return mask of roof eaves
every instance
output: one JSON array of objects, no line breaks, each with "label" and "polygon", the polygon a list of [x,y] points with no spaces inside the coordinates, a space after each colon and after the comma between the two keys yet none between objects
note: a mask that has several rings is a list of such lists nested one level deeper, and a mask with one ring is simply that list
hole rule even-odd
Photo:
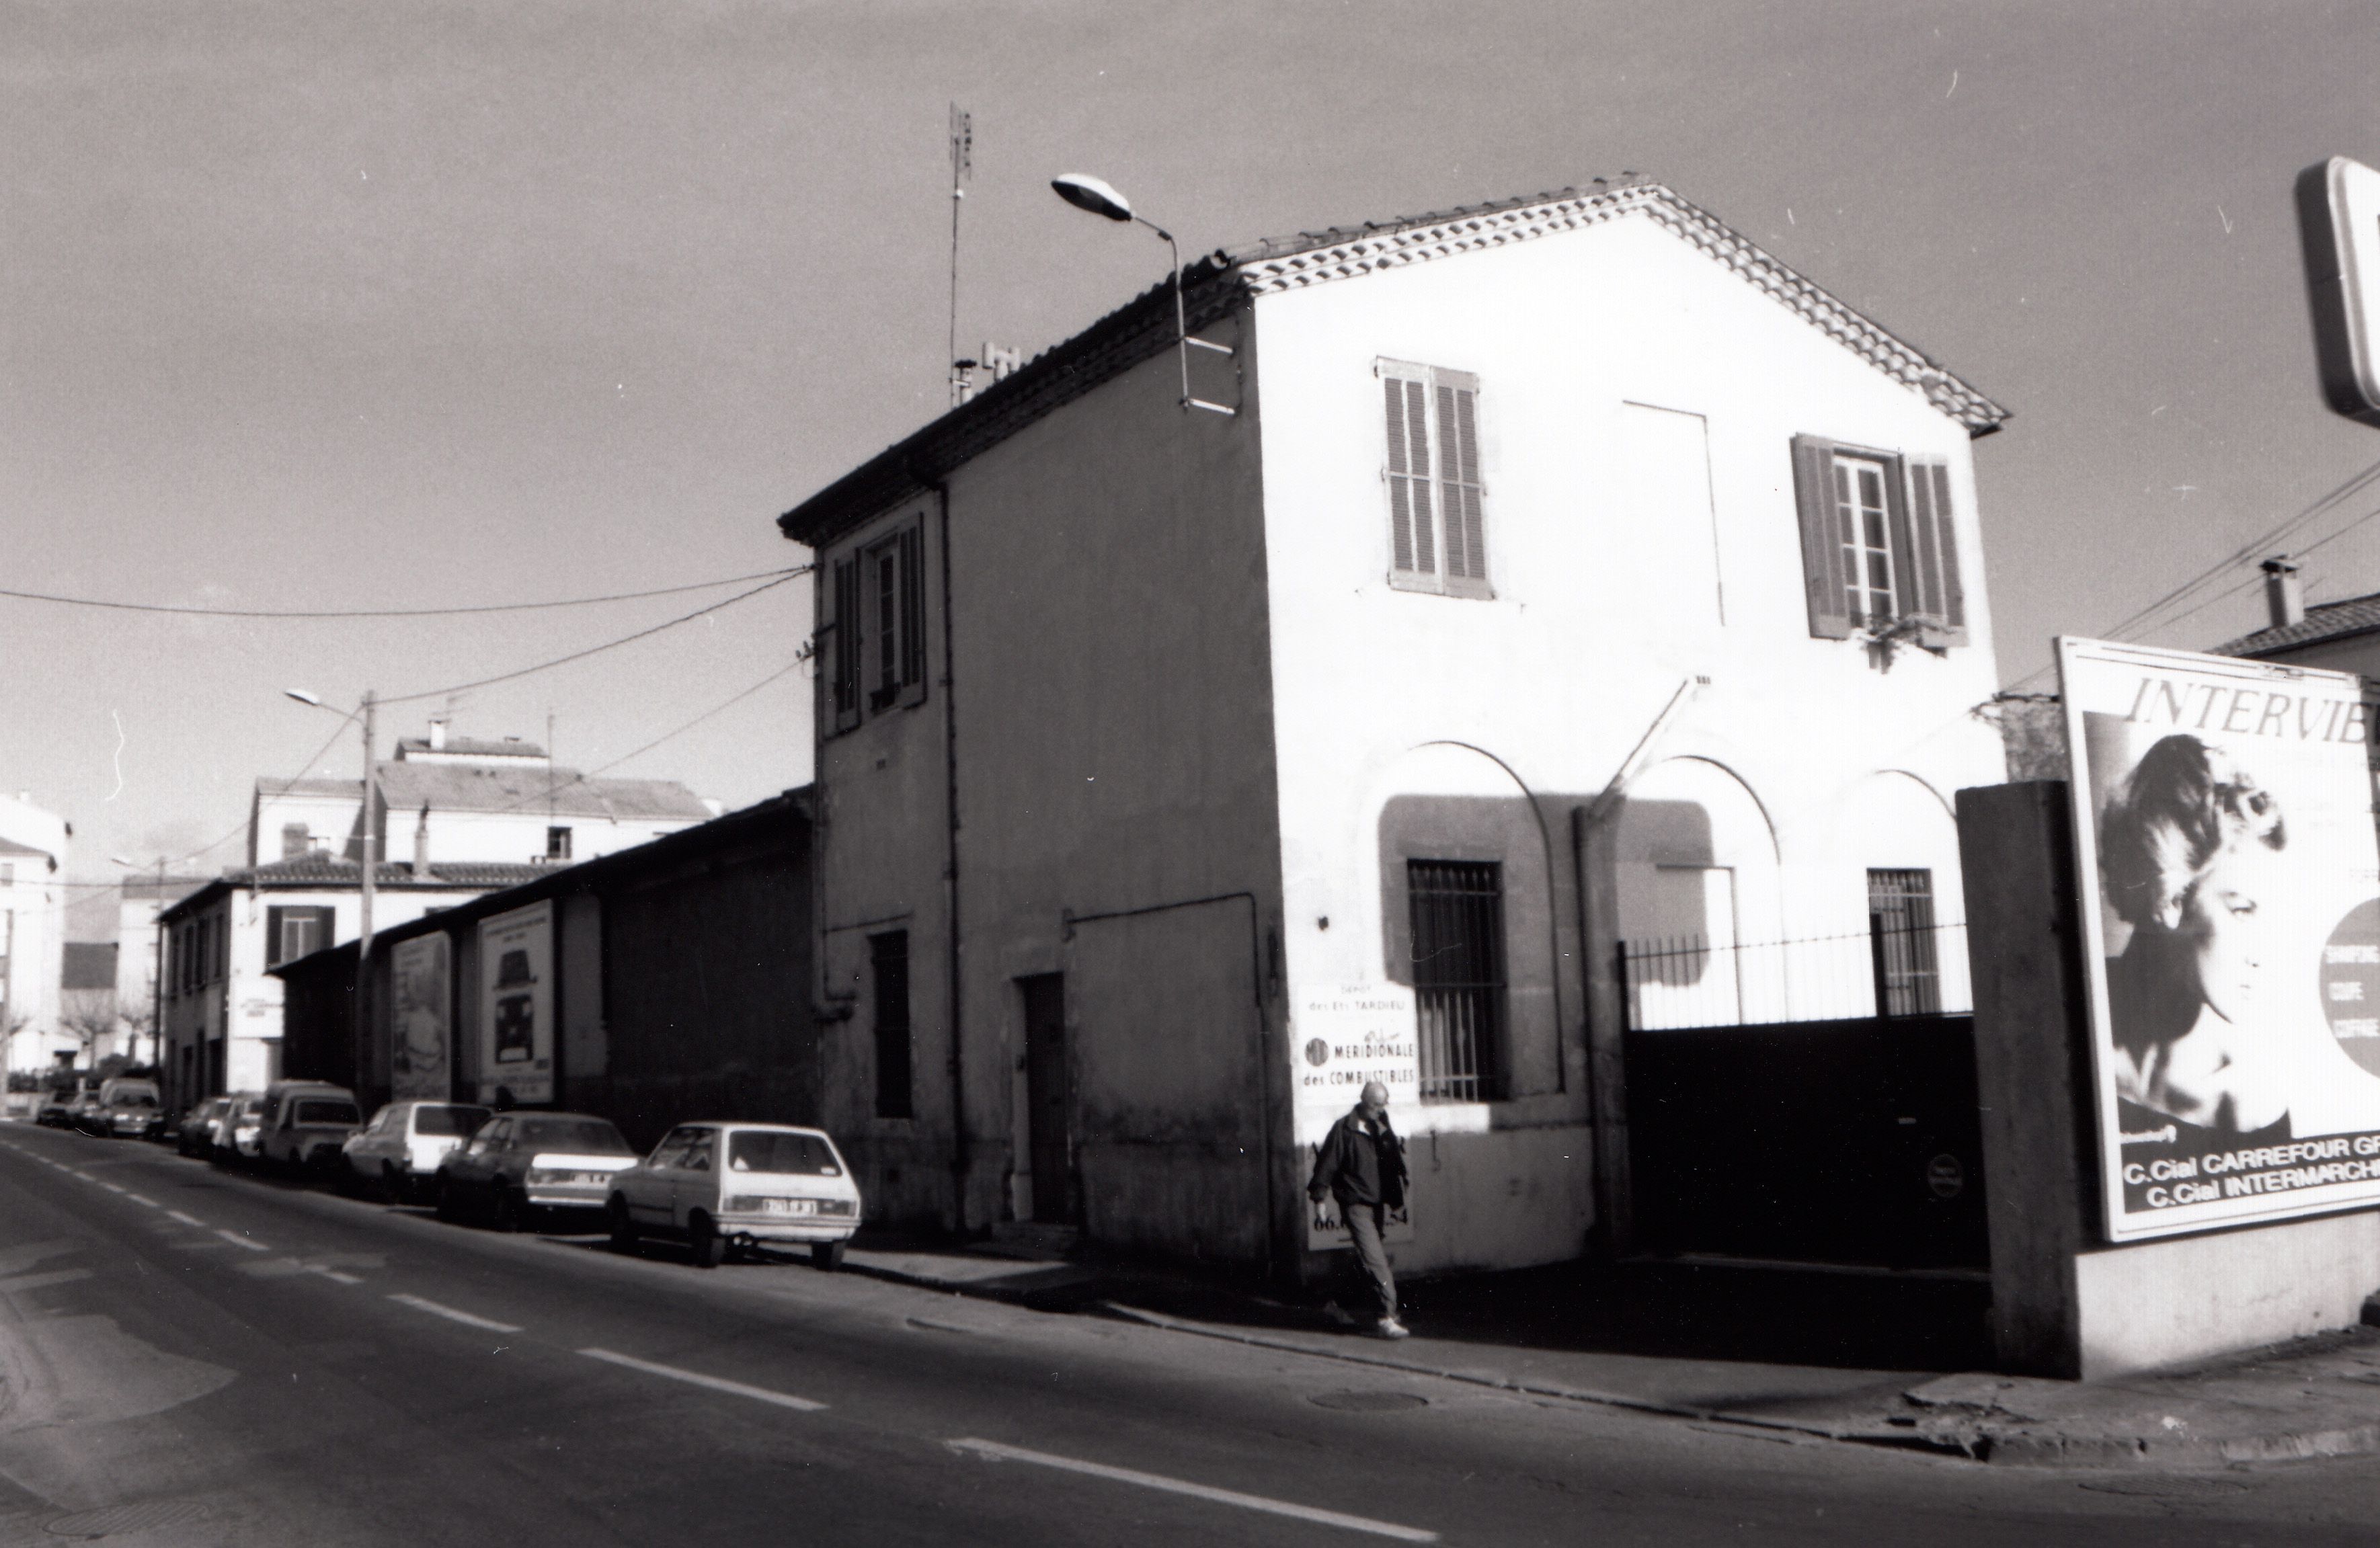
[{"label": "roof eaves", "polygon": [[1371,225],[1357,231],[1334,230],[1269,240],[1232,255],[1251,296],[1259,296],[1582,228],[1633,213],[1644,213],[1765,291],[1891,378],[1912,389],[1977,438],[1996,431],[2012,414],[1867,317],[1838,299],[1663,184],[1623,180]]},{"label": "roof eaves", "polygon": [[2362,636],[2380,631],[2380,593],[2313,607],[2297,623],[2257,630],[2215,647],[2214,654],[2252,658],[2272,652]]},{"label": "roof eaves", "polygon": [[[1030,361],[995,384],[856,467],[777,518],[787,538],[819,548],[898,503],[931,490],[945,475],[1038,420],[1175,344],[1171,276]],[[1184,272],[1185,321],[1194,333],[1228,316],[1247,299],[1237,269],[1220,252],[1194,261]]]}]

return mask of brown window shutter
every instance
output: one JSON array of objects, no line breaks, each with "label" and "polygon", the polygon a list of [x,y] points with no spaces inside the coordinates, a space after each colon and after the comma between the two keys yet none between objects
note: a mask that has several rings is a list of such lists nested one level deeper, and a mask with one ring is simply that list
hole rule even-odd
[{"label": "brown window shutter", "polygon": [[913,524],[900,534],[901,598],[900,604],[902,703],[910,705],[923,700],[925,686],[925,576],[923,526]]},{"label": "brown window shutter", "polygon": [[1912,524],[1907,467],[1903,458],[1888,458],[1886,483],[1886,501],[1894,574],[1893,600],[1896,619],[1931,613],[1926,599],[1929,590],[1938,591],[1938,583],[1924,562]]},{"label": "brown window shutter", "polygon": [[1802,436],[1793,439],[1791,446],[1797,509],[1802,538],[1809,627],[1814,638],[1847,639],[1852,632],[1848,607],[1840,541],[1837,535],[1832,484],[1834,443],[1819,438]]},{"label": "brown window shutter", "polygon": [[1437,545],[1433,537],[1431,474],[1427,424],[1427,393],[1423,381],[1394,376],[1382,378],[1385,391],[1394,565],[1398,571],[1431,576],[1437,573]]},{"label": "brown window shutter", "polygon": [[1961,645],[1968,643],[1963,590],[1952,511],[1949,466],[1942,458],[1912,461],[1911,471],[1912,492],[1918,508],[1932,518],[1921,526],[1921,538],[1930,557],[1929,572],[1935,583],[1937,604],[1927,611],[1940,624],[1938,644]]},{"label": "brown window shutter", "polygon": [[1485,581],[1484,526],[1477,447],[1475,391],[1440,383],[1437,390],[1441,450],[1441,508],[1445,514],[1448,577]]},{"label": "brown window shutter", "polygon": [[851,729],[859,723],[861,664],[864,634],[860,626],[859,576],[856,559],[845,558],[833,564],[833,616],[830,641],[832,652],[832,726],[837,732]]}]

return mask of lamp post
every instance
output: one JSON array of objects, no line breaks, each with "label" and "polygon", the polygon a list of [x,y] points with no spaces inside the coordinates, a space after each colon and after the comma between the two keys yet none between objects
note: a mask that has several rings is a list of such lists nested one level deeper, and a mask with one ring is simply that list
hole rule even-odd
[{"label": "lamp post", "polygon": [[[378,794],[376,760],[376,696],[369,688],[364,694],[358,710],[348,712],[348,719],[361,716],[363,738],[364,793],[361,826],[358,954],[356,973],[354,1029],[351,1080],[361,1082],[366,1032],[377,863],[376,832]],[[315,707],[334,710],[308,690],[285,689],[285,696]]]},{"label": "lamp post", "polygon": [[[152,967],[152,1064],[161,1076],[164,1072],[162,1004],[164,955],[164,942],[162,924],[167,861],[161,853],[156,862],[156,878],[152,914],[154,957]],[[111,863],[132,872],[147,868],[121,856],[111,856]]]},{"label": "lamp post", "polygon": [[1188,351],[1194,345],[1228,356],[1234,352],[1230,348],[1188,336],[1182,267],[1177,242],[1169,231],[1134,212],[1126,197],[1102,179],[1085,174],[1065,174],[1052,180],[1051,188],[1072,206],[1118,223],[1136,223],[1148,228],[1168,244],[1172,266],[1181,388],[1179,405],[1184,411],[1196,408],[1233,417],[1235,408],[1195,398],[1189,387]]}]

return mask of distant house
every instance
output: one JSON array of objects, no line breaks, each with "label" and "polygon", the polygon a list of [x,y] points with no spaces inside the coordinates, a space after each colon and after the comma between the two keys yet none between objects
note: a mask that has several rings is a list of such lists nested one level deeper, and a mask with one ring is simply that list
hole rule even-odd
[{"label": "distant house", "polygon": [[2282,557],[2265,562],[2268,626],[2214,647],[2217,654],[2354,672],[2380,680],[2380,592],[2308,606],[2302,602],[2297,565]]},{"label": "distant house", "polygon": [[[562,865],[589,859],[710,819],[716,807],[674,780],[593,777],[551,763],[543,747],[514,738],[492,741],[452,737],[443,720],[432,720],[427,736],[399,741],[395,756],[378,767],[379,800],[370,823],[380,858]],[[364,832],[362,780],[332,779],[260,780],[252,799],[249,860],[250,866],[323,852],[359,861]]]},{"label": "distant house", "polygon": [[63,818],[19,798],[0,796],[0,1043],[8,1070],[29,1070],[54,1065],[59,1054],[75,1054],[78,1042],[63,1033],[60,1023],[66,925],[64,871],[72,829]]},{"label": "distant house", "polygon": [[[270,970],[359,933],[361,866],[350,860],[314,853],[226,874],[163,910],[159,923],[165,933],[164,1037],[159,1070],[169,1107],[223,1092],[261,1088],[281,1075],[282,983]],[[375,928],[390,927],[550,872],[543,865],[459,861],[425,865],[383,862],[376,870]]]},{"label": "distant house", "polygon": [[130,1030],[121,1018],[117,989],[118,943],[69,941],[64,945],[60,1002],[60,1030],[78,1045],[78,1064],[88,1066],[116,1053],[135,1057],[129,1044]]}]

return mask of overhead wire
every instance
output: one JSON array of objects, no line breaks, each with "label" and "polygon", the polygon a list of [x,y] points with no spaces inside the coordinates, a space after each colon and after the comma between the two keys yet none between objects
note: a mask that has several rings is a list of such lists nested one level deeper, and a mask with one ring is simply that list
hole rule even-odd
[{"label": "overhead wire", "polygon": [[788,578],[807,567],[798,566],[656,588],[589,597],[538,601],[406,609],[295,610],[234,609],[143,603],[0,587],[0,598],[111,611],[175,615],[261,620],[315,621],[445,617],[548,610],[602,604],[686,593],[772,577]]},{"label": "overhead wire", "polygon": [[650,636],[724,609],[783,585],[811,571],[813,567],[805,563],[737,595],[625,635],[584,649],[515,671],[437,689],[380,698],[382,706],[409,703],[442,697],[512,681],[586,659]]}]

